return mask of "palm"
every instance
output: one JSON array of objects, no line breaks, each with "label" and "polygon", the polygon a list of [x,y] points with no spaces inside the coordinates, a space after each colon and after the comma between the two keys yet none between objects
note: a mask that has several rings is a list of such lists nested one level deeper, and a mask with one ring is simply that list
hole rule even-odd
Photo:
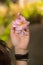
[{"label": "palm", "polygon": [[28,44],[29,40],[29,31],[27,32],[26,30],[26,34],[28,35],[20,36],[20,35],[15,33],[14,30],[11,30],[11,36],[12,44],[16,47],[24,49],[27,49]]}]

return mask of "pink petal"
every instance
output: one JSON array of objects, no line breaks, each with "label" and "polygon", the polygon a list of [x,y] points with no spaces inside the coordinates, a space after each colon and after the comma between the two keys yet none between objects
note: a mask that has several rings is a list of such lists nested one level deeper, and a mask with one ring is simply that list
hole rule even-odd
[{"label": "pink petal", "polygon": [[[18,18],[14,21],[13,22],[12,26],[15,27],[15,32],[21,34],[19,35],[24,35],[25,33],[24,29],[28,29],[27,28],[30,23],[29,21],[28,23],[24,17],[20,15],[19,18]],[[24,25],[22,27],[21,23],[24,22]]]},{"label": "pink petal", "polygon": [[17,25],[16,30],[22,30],[22,26],[18,26]]}]

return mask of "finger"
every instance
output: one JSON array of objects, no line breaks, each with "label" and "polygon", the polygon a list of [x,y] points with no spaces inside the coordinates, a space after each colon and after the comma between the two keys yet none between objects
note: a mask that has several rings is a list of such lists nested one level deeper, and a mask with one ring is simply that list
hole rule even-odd
[{"label": "finger", "polygon": [[11,27],[11,37],[12,37],[16,38],[14,37],[19,38],[20,36],[20,35],[16,33],[13,27]]},{"label": "finger", "polygon": [[29,36],[30,32],[29,34],[29,29],[27,29],[26,32],[26,36]]},{"label": "finger", "polygon": [[23,32],[25,33],[21,36],[25,37],[23,36],[29,36],[29,29],[25,29],[27,30]]}]

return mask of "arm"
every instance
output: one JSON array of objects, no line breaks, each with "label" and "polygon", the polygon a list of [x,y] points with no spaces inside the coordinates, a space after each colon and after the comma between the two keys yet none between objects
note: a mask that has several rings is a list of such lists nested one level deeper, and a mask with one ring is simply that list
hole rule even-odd
[{"label": "arm", "polygon": [[[11,30],[11,40],[14,47],[15,53],[16,54],[18,54],[25,55],[28,51],[27,47],[29,42],[30,37],[29,34],[29,28],[26,32],[26,35],[22,36],[21,36],[18,34],[14,32],[13,27]],[[26,61],[22,61],[24,60],[19,61],[21,60],[16,60],[16,65],[27,65],[29,63]]]},{"label": "arm", "polygon": [[27,65],[29,64],[25,61],[16,61],[16,65]]}]

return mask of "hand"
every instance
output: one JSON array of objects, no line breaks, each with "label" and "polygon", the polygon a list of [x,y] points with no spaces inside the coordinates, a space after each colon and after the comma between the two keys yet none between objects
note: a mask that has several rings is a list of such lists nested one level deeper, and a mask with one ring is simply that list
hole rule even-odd
[{"label": "hand", "polygon": [[27,34],[22,36],[16,33],[15,32],[12,26],[11,31],[11,40],[13,45],[15,49],[15,53],[22,53],[23,54],[27,52],[27,48],[29,41],[30,37],[29,30],[28,28],[25,33]]}]

